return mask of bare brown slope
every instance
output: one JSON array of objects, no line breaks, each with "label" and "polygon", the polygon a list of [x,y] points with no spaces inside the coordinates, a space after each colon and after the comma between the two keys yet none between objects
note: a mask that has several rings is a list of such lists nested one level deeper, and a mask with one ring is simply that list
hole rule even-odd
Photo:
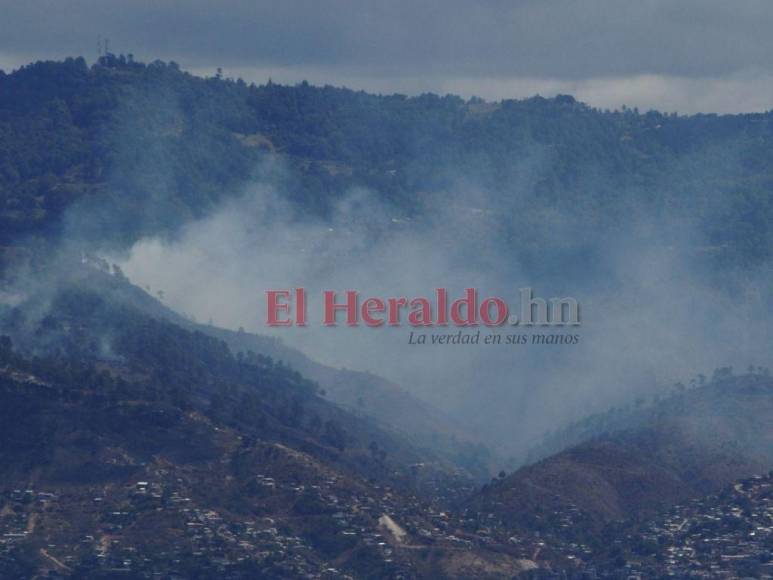
[{"label": "bare brown slope", "polygon": [[773,465],[773,383],[768,377],[746,376],[726,380],[670,399],[656,409],[645,426],[606,435],[578,445],[518,471],[502,481],[485,488],[472,502],[475,507],[498,515],[515,527],[556,530],[570,515],[574,528],[578,523],[594,528],[614,520],[641,516],[692,497],[714,492],[730,481],[767,470]]}]

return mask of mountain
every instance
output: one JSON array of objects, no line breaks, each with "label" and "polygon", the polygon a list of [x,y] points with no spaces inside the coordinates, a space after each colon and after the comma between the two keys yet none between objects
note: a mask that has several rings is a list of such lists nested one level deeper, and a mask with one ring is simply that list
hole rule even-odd
[{"label": "mountain", "polygon": [[[255,177],[256,168],[304,214],[324,215],[350,188],[368,187],[398,216],[419,216],[435,195],[452,203],[459,186],[498,193],[483,209],[497,210],[503,242],[537,272],[547,252],[577,260],[577,244],[588,248],[622,226],[621,216],[646,213],[661,217],[671,236],[690,226],[704,232],[706,257],[726,268],[761,263],[771,256],[770,211],[766,194],[772,182],[773,114],[683,116],[626,109],[611,112],[593,109],[567,96],[493,102],[429,94],[410,98],[400,95],[379,96],[326,86],[266,84],[259,86],[218,78],[199,78],[182,71],[176,63],[143,63],[109,54],[90,67],[82,58],[35,63],[0,76],[0,229],[4,261],[13,260],[22,239],[65,236],[123,248],[145,235],[167,235],[189,221],[206,215]],[[575,233],[570,242],[543,234],[553,224]],[[574,208],[568,216],[553,215],[557,206]],[[285,161],[286,172],[264,162],[273,159]]]},{"label": "mountain", "polygon": [[[590,291],[616,289],[614,264],[598,259],[621,239],[657,249],[687,238],[689,264],[714,291],[740,290],[759,311],[771,305],[763,290],[772,254],[773,113],[716,116],[595,110],[569,96],[492,102],[448,96],[375,95],[327,86],[250,85],[239,80],[195,77],[173,63],[139,63],[128,57],[107,54],[91,67],[81,58],[35,63],[0,77],[0,577],[57,577],[280,578],[291,577],[498,578],[625,577],[725,570],[730,574],[762,574],[769,533],[768,484],[763,476],[773,465],[773,381],[760,368],[740,377],[721,369],[710,382],[651,403],[594,416],[553,432],[531,457],[534,462],[479,486],[498,461],[459,423],[415,398],[410,390],[370,374],[326,367],[277,339],[195,323],[135,286],[99,255],[123,255],[140,240],[179,241],[187,226],[209,217],[256,182],[267,184],[288,206],[287,224],[326,223],[347,194],[364,188],[380,202],[360,226],[368,244],[378,245],[386,232],[415,233],[455,215],[438,242],[461,238],[468,244],[448,261],[485,260],[496,270],[522,269],[542,282],[568,276]],[[475,387],[489,380],[481,364]]]},{"label": "mountain", "polygon": [[[318,384],[327,399],[357,415],[378,422],[384,430],[399,432],[401,437],[412,440],[412,444],[435,452],[466,471],[475,478],[484,480],[490,475],[495,460],[485,446],[475,440],[464,428],[426,403],[414,397],[400,387],[373,374],[329,367],[316,362],[277,339],[242,331],[232,331],[207,324],[200,324],[180,315],[141,289],[129,283],[122,274],[112,275],[104,260],[92,258],[71,261],[66,269],[60,263],[46,271],[35,281],[31,278],[18,288],[18,293],[29,292],[29,305],[18,307],[15,317],[37,315],[42,303],[53,303],[54,312],[62,304],[61,293],[84,292],[91,295],[97,295],[106,308],[121,309],[154,319],[167,321],[178,327],[210,336],[224,343],[235,354],[258,353],[287,365]],[[57,338],[44,336],[41,331],[34,332],[20,324],[6,329],[33,351],[50,342],[56,342]],[[84,312],[78,312],[79,325],[94,324],[85,329],[94,343],[105,342],[105,333],[114,333],[113,329],[105,329],[105,313],[95,322],[93,312],[86,318]],[[4,323],[0,315],[0,329]]]},{"label": "mountain", "polygon": [[[147,377],[160,396],[173,393],[181,402],[219,408],[228,401],[236,404],[241,396],[254,397],[249,392],[241,394],[233,385],[247,381],[252,388],[262,388],[262,379],[243,375],[242,364],[255,365],[269,376],[272,390],[271,399],[281,396],[272,412],[285,422],[299,427],[305,419],[322,426],[331,414],[346,418],[353,425],[369,425],[372,432],[390,432],[408,448],[407,437],[390,426],[380,427],[364,415],[359,417],[326,400],[323,387],[302,375],[285,361],[272,359],[270,350],[232,349],[217,334],[217,329],[189,323],[119,276],[113,276],[89,265],[73,264],[64,272],[49,275],[21,302],[3,313],[1,327],[13,340],[19,352],[27,356],[52,357],[79,364],[104,366],[114,374]],[[412,455],[402,463],[417,461],[420,455]],[[254,337],[253,343],[260,347],[260,337]]]},{"label": "mountain", "polygon": [[603,433],[516,471],[507,477],[494,482],[471,500],[475,511],[494,513],[508,526],[587,541],[588,537],[598,533],[611,522],[645,518],[683,501],[717,492],[731,481],[768,471],[773,465],[773,382],[767,374],[722,376],[709,384],[676,394],[639,413],[639,421],[631,420],[629,427]]},{"label": "mountain", "polygon": [[535,566],[521,551],[500,551],[453,535],[463,522],[451,511],[454,503],[475,489],[469,474],[403,435],[327,401],[320,387],[283,363],[252,351],[233,353],[222,340],[153,315],[116,297],[126,292],[142,300],[153,300],[121,279],[81,263],[62,278],[47,277],[42,290],[2,313],[4,335],[0,344],[0,494],[0,576],[18,579],[45,574],[62,577],[165,576],[238,578],[319,575],[456,577],[461,569],[480,577],[519,573]]},{"label": "mountain", "polygon": [[472,434],[472,430],[425,402],[415,397],[401,387],[372,373],[333,368],[316,362],[299,351],[288,346],[281,341],[246,332],[236,332],[210,326],[202,331],[222,339],[234,352],[259,352],[285,362],[319,384],[324,389],[327,398],[357,415],[369,417],[385,427],[395,429],[413,441],[415,445],[431,449],[454,464],[466,470],[477,479],[486,479],[493,471],[497,461],[496,456]]}]

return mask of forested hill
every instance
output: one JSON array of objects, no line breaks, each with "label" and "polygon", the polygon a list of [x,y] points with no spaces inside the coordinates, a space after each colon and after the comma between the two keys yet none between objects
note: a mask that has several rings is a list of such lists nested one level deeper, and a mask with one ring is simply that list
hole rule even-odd
[{"label": "forested hill", "polygon": [[[647,210],[699,226],[723,260],[750,263],[766,260],[771,252],[769,223],[773,213],[767,192],[773,183],[773,114],[683,116],[634,110],[600,111],[565,96],[493,103],[450,96],[379,96],[332,87],[256,85],[219,78],[199,78],[184,72],[175,63],[138,63],[131,58],[109,55],[91,67],[81,58],[35,63],[8,74],[0,73],[0,243],[7,247],[30,234],[45,238],[65,234],[93,241],[125,245],[146,234],[164,233],[215,208],[224,196],[235,195],[263,167],[262,179],[274,170],[259,160],[279,155],[289,169],[268,176],[273,185],[296,201],[301,211],[324,215],[331,201],[354,186],[367,186],[405,213],[418,213],[427,193],[443,193],[467,185],[496,193],[498,208],[512,224],[536,204],[572,207],[574,219],[587,227],[615,227],[621,217]],[[514,241],[523,246],[525,233],[515,226]]]}]

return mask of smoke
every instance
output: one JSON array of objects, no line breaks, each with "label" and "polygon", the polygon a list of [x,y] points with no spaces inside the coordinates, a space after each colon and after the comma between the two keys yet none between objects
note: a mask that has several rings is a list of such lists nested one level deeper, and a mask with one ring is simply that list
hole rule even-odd
[{"label": "smoke", "polygon": [[[175,309],[221,326],[275,335],[325,364],[378,373],[465,422],[495,448],[518,457],[545,432],[579,417],[659,392],[680,380],[727,365],[766,364],[770,351],[769,306],[762,291],[771,277],[765,268],[722,286],[706,267],[711,250],[705,233],[676,214],[670,217],[643,204],[604,230],[574,207],[562,207],[535,197],[530,177],[545,169],[545,158],[537,154],[520,162],[521,179],[505,192],[489,190],[460,175],[455,190],[422,196],[422,211],[408,214],[369,191],[355,188],[338,200],[327,218],[313,217],[298,212],[268,180],[256,182],[209,217],[187,224],[175,239],[143,238],[124,256],[114,257],[133,282],[161,291],[165,301]],[[514,334],[577,333],[579,344],[410,345],[410,328],[322,327],[322,290],[357,290],[362,297],[431,296],[442,286],[458,297],[466,287],[478,288],[482,296],[501,296],[515,305],[519,288],[530,287],[543,298],[572,296],[581,303],[583,321],[579,329],[480,328],[482,333]],[[310,299],[308,327],[274,328],[266,326],[266,290],[305,288]],[[445,332],[438,327],[425,332]]]}]

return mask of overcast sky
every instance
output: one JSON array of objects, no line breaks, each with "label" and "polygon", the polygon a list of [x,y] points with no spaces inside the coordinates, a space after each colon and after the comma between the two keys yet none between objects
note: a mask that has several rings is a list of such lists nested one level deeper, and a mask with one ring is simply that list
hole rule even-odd
[{"label": "overcast sky", "polygon": [[190,71],[208,75],[221,66],[225,75],[257,82],[296,82],[305,80],[382,92],[449,92],[492,99],[570,93],[595,106],[616,108],[623,104],[668,111],[705,112],[762,111],[773,107],[773,0],[492,0],[488,1],[354,0],[275,0],[0,0],[0,67],[8,71],[34,59],[82,55],[92,62],[97,56],[98,37],[109,38],[111,52],[132,53],[141,60],[173,59]]}]

